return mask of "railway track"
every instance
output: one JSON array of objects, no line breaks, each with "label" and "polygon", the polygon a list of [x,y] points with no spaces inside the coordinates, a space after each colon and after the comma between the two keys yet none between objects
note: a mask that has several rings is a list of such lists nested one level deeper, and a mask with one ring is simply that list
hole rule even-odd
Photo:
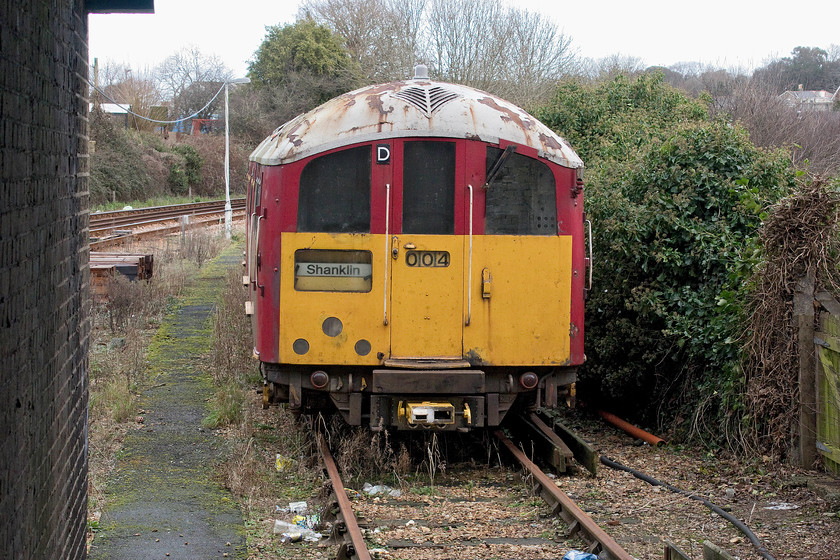
[{"label": "railway track", "polygon": [[[180,231],[182,227],[180,220],[185,216],[189,217],[190,225],[213,223],[223,218],[225,207],[225,200],[153,207],[138,209],[91,213],[89,229],[91,249],[100,249],[122,244],[129,240]],[[231,199],[234,220],[244,217],[245,198]]]},{"label": "railway track", "polygon": [[[384,558],[416,559],[457,558],[561,558],[569,549],[579,549],[594,553],[604,560],[630,560],[634,557],[626,552],[555,484],[555,480],[538,467],[522,449],[542,449],[541,455],[559,471],[571,470],[571,452],[557,451],[557,434],[549,425],[529,417],[515,433],[523,435],[515,441],[499,429],[492,436],[492,450],[486,452],[513,458],[522,469],[518,476],[509,468],[457,466],[438,478],[438,485],[403,496],[384,495],[353,500],[349,496],[325,437],[318,434],[318,448],[333,491],[328,501],[326,518],[332,517],[332,538],[338,546],[337,560]],[[476,503],[483,503],[480,511],[492,513],[485,516],[477,514]],[[562,459],[562,466],[557,466],[558,454]],[[533,495],[541,496],[544,501],[534,500]]]}]

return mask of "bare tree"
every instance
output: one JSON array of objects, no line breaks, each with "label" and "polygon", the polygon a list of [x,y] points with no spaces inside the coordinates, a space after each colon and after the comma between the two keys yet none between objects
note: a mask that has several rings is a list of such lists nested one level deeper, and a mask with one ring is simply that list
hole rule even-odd
[{"label": "bare tree", "polygon": [[703,90],[709,93],[714,100],[732,95],[735,90],[739,85],[747,82],[749,78],[743,74],[735,70],[714,69],[710,67],[703,71],[699,78],[703,86]]},{"label": "bare tree", "polygon": [[499,0],[432,0],[428,9],[426,32],[433,69],[441,78],[486,89],[499,77],[500,66],[505,52],[504,41],[507,31],[504,24],[504,10]]},{"label": "bare tree", "polygon": [[504,6],[500,0],[303,0],[298,18],[310,18],[330,28],[344,39],[345,46],[360,66],[368,82],[387,81],[411,76],[412,67],[418,62],[427,62],[434,77],[487,90],[523,105],[530,105],[547,98],[559,78],[575,68],[577,61],[569,37],[563,34],[553,22],[541,14]]},{"label": "bare tree", "polygon": [[[155,82],[153,73],[148,70],[135,70],[124,64],[107,61],[97,69],[98,87],[104,94],[95,93],[94,97],[101,103],[116,103],[141,116],[149,117],[153,106],[162,105],[163,97]],[[128,121],[132,127],[138,130],[150,131],[155,128],[155,124],[134,115],[128,115]]]},{"label": "bare tree", "polygon": [[645,70],[644,64],[642,58],[616,53],[596,60],[592,59],[586,59],[579,64],[579,71],[584,77],[594,81],[607,80],[612,80],[619,75],[624,75],[630,77],[640,74]]},{"label": "bare tree", "polygon": [[505,43],[507,56],[503,61],[497,61],[497,71],[499,62],[504,70],[503,74],[507,79],[507,89],[497,91],[504,97],[523,106],[532,105],[547,98],[554,90],[559,79],[573,70],[577,65],[576,53],[571,46],[572,42],[571,37],[564,35],[555,24],[541,14],[524,10],[508,9],[506,17],[509,33]]},{"label": "bare tree", "polygon": [[[174,114],[179,117],[188,115],[200,108],[211,99],[222,83],[232,77],[232,73],[217,55],[205,55],[195,45],[182,49],[166,58],[156,70],[156,76],[160,88],[172,101]],[[204,117],[217,111],[218,102],[205,111]]]},{"label": "bare tree", "polygon": [[318,23],[326,26],[343,38],[345,47],[361,68],[367,82],[388,81],[407,77],[413,66],[422,56],[418,48],[422,14],[427,0],[304,0],[299,10],[299,19],[312,18]]},{"label": "bare tree", "polygon": [[754,79],[737,81],[731,94],[717,98],[711,107],[713,115],[725,115],[743,125],[750,133],[750,138],[756,145],[767,148],[787,148],[795,165],[808,168],[812,172],[830,175],[840,173],[840,111],[802,111],[785,103],[777,94],[772,84]]},{"label": "bare tree", "polygon": [[466,84],[498,94],[524,106],[536,104],[547,96],[562,76],[576,70],[577,56],[571,46],[571,39],[562,33],[553,22],[541,14],[515,8],[505,8],[499,0],[431,0],[426,15],[426,39],[433,69],[443,79]]}]

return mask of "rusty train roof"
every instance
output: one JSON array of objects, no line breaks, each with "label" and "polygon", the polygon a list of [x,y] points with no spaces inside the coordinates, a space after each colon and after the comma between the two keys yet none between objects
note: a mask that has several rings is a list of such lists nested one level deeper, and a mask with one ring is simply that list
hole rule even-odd
[{"label": "rusty train roof", "polygon": [[420,79],[415,79],[365,87],[337,97],[279,127],[252,152],[250,160],[265,165],[286,164],[328,150],[351,144],[405,136],[422,137],[469,138],[495,144],[502,140],[537,149],[540,156],[566,167],[583,168],[583,162],[565,140],[522,109],[496,96],[465,86]]}]

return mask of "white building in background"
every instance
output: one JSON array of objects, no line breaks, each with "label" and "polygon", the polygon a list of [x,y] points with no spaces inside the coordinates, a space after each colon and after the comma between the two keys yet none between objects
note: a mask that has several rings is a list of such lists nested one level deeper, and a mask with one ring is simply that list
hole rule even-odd
[{"label": "white building in background", "polygon": [[786,91],[778,97],[792,107],[806,111],[831,111],[840,100],[840,87],[833,93],[823,90],[803,90],[801,85],[798,90],[792,91],[793,90]]}]

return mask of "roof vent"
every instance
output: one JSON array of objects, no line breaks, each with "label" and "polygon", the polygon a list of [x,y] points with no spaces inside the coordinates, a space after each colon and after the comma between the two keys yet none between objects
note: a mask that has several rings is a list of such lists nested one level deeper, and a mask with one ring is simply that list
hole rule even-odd
[{"label": "roof vent", "polygon": [[421,111],[427,118],[431,118],[431,116],[445,104],[459,96],[458,94],[443,87],[436,85],[434,86],[409,86],[395,93],[394,96],[411,104]]},{"label": "roof vent", "polygon": [[414,75],[413,79],[421,79],[428,80],[429,78],[428,67],[424,64],[421,63],[414,66]]}]

